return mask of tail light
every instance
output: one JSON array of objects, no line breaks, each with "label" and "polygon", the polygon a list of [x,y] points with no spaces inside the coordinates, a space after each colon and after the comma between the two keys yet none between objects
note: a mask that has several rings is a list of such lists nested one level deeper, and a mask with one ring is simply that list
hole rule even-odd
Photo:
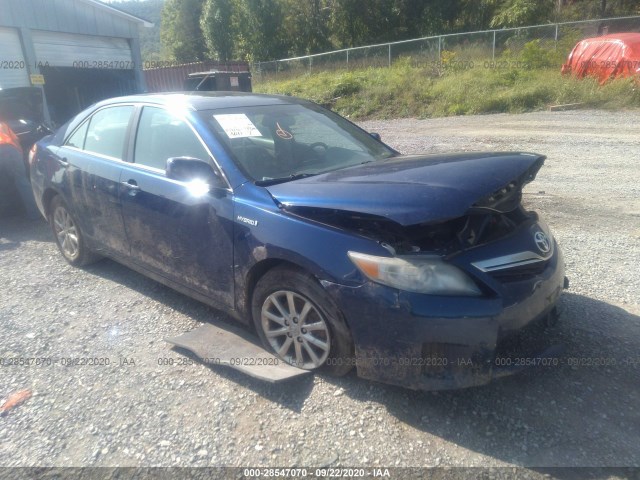
[{"label": "tail light", "polygon": [[0,144],[5,144],[14,146],[17,150],[21,152],[22,150],[20,146],[19,139],[6,123],[0,121]]}]

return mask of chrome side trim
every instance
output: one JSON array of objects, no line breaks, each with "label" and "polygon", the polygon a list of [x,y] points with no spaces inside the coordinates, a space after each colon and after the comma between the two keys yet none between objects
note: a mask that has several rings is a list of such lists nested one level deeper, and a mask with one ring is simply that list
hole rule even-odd
[{"label": "chrome side trim", "polygon": [[507,269],[544,261],[548,259],[551,255],[544,257],[530,251],[527,251],[479,261],[472,263],[473,266],[484,272],[488,272]]}]

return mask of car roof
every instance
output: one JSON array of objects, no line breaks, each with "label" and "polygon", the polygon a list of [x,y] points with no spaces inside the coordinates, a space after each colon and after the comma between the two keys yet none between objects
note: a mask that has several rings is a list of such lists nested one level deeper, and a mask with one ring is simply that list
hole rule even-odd
[{"label": "car roof", "polygon": [[178,104],[197,111],[238,107],[273,105],[306,104],[312,103],[306,100],[294,97],[277,95],[256,94],[243,92],[173,92],[171,93],[163,93],[143,94],[112,98],[99,102],[96,106],[100,107],[112,104],[133,102],[138,103],[149,103],[174,106]]}]

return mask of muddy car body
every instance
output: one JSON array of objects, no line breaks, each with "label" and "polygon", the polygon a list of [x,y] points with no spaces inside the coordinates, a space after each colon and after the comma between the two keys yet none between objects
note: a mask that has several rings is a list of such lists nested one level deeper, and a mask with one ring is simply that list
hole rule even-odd
[{"label": "muddy car body", "polygon": [[306,369],[323,369],[340,375],[355,366],[361,377],[418,389],[441,389],[479,385],[514,371],[513,357],[544,359],[552,353],[526,336],[552,319],[565,282],[562,254],[545,223],[521,205],[522,188],[535,177],[545,157],[529,153],[472,153],[405,157],[346,120],[307,101],[277,96],[221,93],[184,95],[170,94],[116,98],[95,105],[39,143],[31,166],[32,184],[41,212],[49,219],[61,251],[70,264],[82,265],[101,255],[111,257],[175,289],[218,308],[255,327],[266,348],[285,361]]}]

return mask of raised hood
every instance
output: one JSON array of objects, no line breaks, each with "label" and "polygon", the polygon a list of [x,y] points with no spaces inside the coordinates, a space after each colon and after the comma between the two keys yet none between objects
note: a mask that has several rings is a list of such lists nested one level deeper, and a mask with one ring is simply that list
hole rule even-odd
[{"label": "raised hood", "polygon": [[517,206],[521,198],[522,187],[533,179],[546,158],[539,154],[511,152],[501,153],[476,153],[418,156],[400,156],[267,187],[272,196],[287,210],[301,213],[305,208],[315,208],[341,210],[386,218],[404,226],[426,223],[435,223],[462,216],[475,208],[486,208],[503,212],[509,211]]}]

